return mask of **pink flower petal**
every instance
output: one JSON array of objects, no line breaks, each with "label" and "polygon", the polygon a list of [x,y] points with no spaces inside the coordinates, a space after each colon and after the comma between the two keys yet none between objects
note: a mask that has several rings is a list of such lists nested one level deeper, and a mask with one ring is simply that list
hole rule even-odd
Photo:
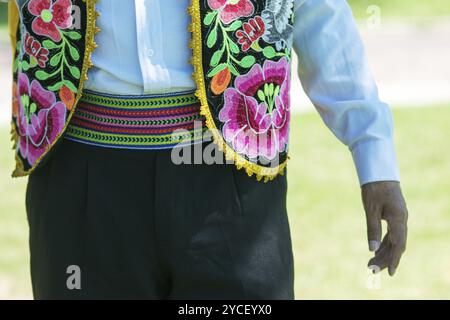
[{"label": "pink flower petal", "polygon": [[38,17],[33,20],[32,25],[32,29],[35,33],[39,35],[43,35],[48,37],[54,41],[57,42],[61,41],[61,36],[59,31],[55,24],[52,22],[47,23],[43,21],[41,17]]},{"label": "pink flower petal", "polygon": [[26,74],[22,73],[19,73],[18,78],[18,92],[19,98],[23,95],[28,95],[30,89],[29,80]]},{"label": "pink flower petal", "polygon": [[52,125],[48,129],[47,136],[48,142],[53,143],[56,139],[57,135],[63,130],[66,122],[66,114],[67,110],[65,105],[61,102],[58,102],[51,108],[47,117],[47,121]]},{"label": "pink flower petal", "polygon": [[35,16],[40,16],[42,11],[45,10],[49,10],[51,7],[51,0],[30,0],[30,2],[28,4],[28,11]]},{"label": "pink flower petal", "polygon": [[66,29],[72,26],[73,19],[71,15],[72,11],[72,4],[71,0],[58,0],[54,3],[53,8],[53,22],[61,29]]},{"label": "pink flower petal", "polygon": [[37,80],[33,80],[31,84],[30,97],[32,101],[38,105],[39,109],[47,109],[51,107],[56,102],[56,98],[54,93],[50,91],[44,89],[41,85]]},{"label": "pink flower petal", "polygon": [[22,157],[22,158],[26,159],[28,155],[28,138],[25,134],[24,136],[20,136],[19,143],[19,147],[18,147],[20,154]]},{"label": "pink flower petal", "polygon": [[28,133],[31,143],[36,146],[40,146],[45,141],[46,137],[47,121],[48,109],[44,110],[39,110],[38,115],[34,114],[31,117],[31,122],[29,125],[28,129]]},{"label": "pink flower petal", "polygon": [[265,82],[262,68],[259,64],[255,64],[247,74],[238,76],[235,80],[235,85],[236,89],[240,91],[243,94],[247,96],[254,96],[259,89],[263,86]]},{"label": "pink flower petal", "polygon": [[37,159],[41,157],[44,153],[46,149],[46,145],[44,144],[38,145],[40,146],[35,146],[31,143],[28,143],[27,146],[28,149],[27,154],[27,159],[30,165],[34,165],[36,163]]},{"label": "pink flower petal", "polygon": [[254,7],[253,3],[249,0],[241,0],[236,4],[230,4],[227,0],[227,3],[223,9],[222,8],[221,16],[221,20],[226,24],[228,24],[238,19],[238,18],[251,16],[254,12]]},{"label": "pink flower petal", "polygon": [[283,84],[289,71],[289,65],[286,58],[284,57],[277,62],[272,61],[267,59],[264,63],[263,69],[265,80],[268,83],[274,83],[279,85]]},{"label": "pink flower petal", "polygon": [[226,4],[227,0],[208,0],[208,5],[209,5],[211,9],[216,10],[222,7]]}]

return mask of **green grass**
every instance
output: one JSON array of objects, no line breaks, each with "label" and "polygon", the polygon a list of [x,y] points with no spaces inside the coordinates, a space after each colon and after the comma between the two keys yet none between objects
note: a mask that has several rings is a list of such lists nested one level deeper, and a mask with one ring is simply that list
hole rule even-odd
[{"label": "green grass", "polygon": [[450,116],[450,106],[415,109],[396,109],[394,113],[396,125],[396,140],[402,176],[402,184],[410,213],[409,243],[407,252],[395,278],[382,275],[382,290],[368,290],[366,285],[368,277],[364,267],[370,256],[367,250],[365,220],[355,173],[350,154],[326,130],[315,114],[297,116],[292,135],[292,161],[289,167],[290,192],[288,202],[293,234],[296,263],[296,290],[298,298],[352,298],[385,299],[450,298],[450,215],[450,128],[447,123]]},{"label": "green grass", "polygon": [[[450,118],[450,106],[413,109],[395,109],[396,139],[402,175],[402,183],[410,212],[409,245],[396,277],[391,279],[383,273],[380,290],[368,290],[366,284],[368,278],[365,267],[370,255],[367,250],[364,214],[360,199],[360,192],[350,154],[329,132],[316,114],[295,115],[293,119],[291,157],[288,174],[289,180],[288,205],[293,238],[296,267],[296,296],[301,299],[332,299],[336,298],[373,299],[435,299],[450,298],[450,211],[450,128],[447,123]],[[28,264],[27,229],[24,207],[25,179],[11,180],[9,176],[13,164],[12,154],[9,150],[8,129],[0,129],[0,260],[0,298],[30,297]]]},{"label": "green grass", "polygon": [[0,43],[5,43],[9,42],[8,32],[7,30],[7,26],[1,25],[0,26]]},{"label": "green grass", "polygon": [[381,12],[383,16],[392,17],[428,17],[450,15],[450,1],[446,0],[418,0],[414,1],[400,0],[348,0],[357,18],[363,18],[367,16],[367,8],[372,5],[380,6]]}]

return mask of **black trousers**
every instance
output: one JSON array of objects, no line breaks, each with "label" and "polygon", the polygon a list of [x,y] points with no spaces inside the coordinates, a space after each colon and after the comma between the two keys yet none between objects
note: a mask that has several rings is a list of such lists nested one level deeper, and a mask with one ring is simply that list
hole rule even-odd
[{"label": "black trousers", "polygon": [[293,299],[293,262],[291,241],[286,209],[287,178],[281,176],[268,183],[262,183],[229,165],[175,165],[171,160],[171,150],[142,151],[101,148],[64,140],[45,163],[30,176],[27,190],[26,205],[30,231],[31,271],[34,298],[39,299]]}]

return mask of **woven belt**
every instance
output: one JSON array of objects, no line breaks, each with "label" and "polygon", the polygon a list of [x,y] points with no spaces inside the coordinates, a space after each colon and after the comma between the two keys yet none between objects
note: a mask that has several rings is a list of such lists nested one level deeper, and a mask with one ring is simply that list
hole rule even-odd
[{"label": "woven belt", "polygon": [[81,99],[66,131],[66,138],[84,143],[106,147],[130,149],[160,149],[171,148],[178,145],[187,145],[202,141],[203,133],[206,129],[203,118],[200,114],[200,104],[193,91],[172,94],[144,96],[122,96],[102,94],[85,90]]}]

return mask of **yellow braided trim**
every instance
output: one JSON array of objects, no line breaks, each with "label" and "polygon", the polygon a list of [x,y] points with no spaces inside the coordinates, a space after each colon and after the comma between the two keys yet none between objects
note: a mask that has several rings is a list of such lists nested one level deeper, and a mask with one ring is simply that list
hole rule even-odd
[{"label": "yellow braided trim", "polygon": [[[96,25],[96,20],[99,14],[95,9],[95,5],[98,0],[82,0],[86,2],[87,20],[87,27],[85,39],[85,46],[84,59],[77,94],[75,98],[75,102],[71,111],[66,120],[66,123],[63,129],[51,144],[47,146],[45,152],[38,158],[33,166],[28,171],[24,170],[23,164],[16,152],[16,167],[11,177],[22,177],[31,174],[50,150],[59,140],[66,130],[75,111],[78,103],[82,96],[83,87],[85,82],[88,78],[87,73],[89,69],[93,64],[90,56],[97,46],[94,40],[94,35],[101,31]],[[15,148],[16,146],[18,137],[17,136],[16,131],[14,131],[13,138],[15,141]],[[15,129],[15,125],[13,123],[13,131]]]},{"label": "yellow braided trim", "polygon": [[190,43],[190,47],[193,51],[193,55],[190,61],[194,68],[194,72],[192,76],[195,82],[197,89],[195,93],[201,104],[200,112],[206,119],[206,126],[212,133],[214,142],[225,155],[227,161],[232,161],[238,169],[244,169],[249,176],[255,175],[258,181],[264,179],[264,183],[274,179],[279,174],[283,175],[289,158],[284,162],[276,167],[270,168],[261,166],[246,159],[230,147],[225,141],[221,133],[217,128],[210,110],[207,99],[204,70],[203,72],[202,45],[202,36],[201,25],[202,25],[199,0],[191,0],[191,5],[187,8],[192,20],[188,30],[193,34]]},{"label": "yellow braided trim", "polygon": [[13,57],[14,57],[16,49],[16,32],[18,28],[19,20],[19,13],[17,5],[15,1],[9,1],[8,4],[8,31],[12,48]]}]

